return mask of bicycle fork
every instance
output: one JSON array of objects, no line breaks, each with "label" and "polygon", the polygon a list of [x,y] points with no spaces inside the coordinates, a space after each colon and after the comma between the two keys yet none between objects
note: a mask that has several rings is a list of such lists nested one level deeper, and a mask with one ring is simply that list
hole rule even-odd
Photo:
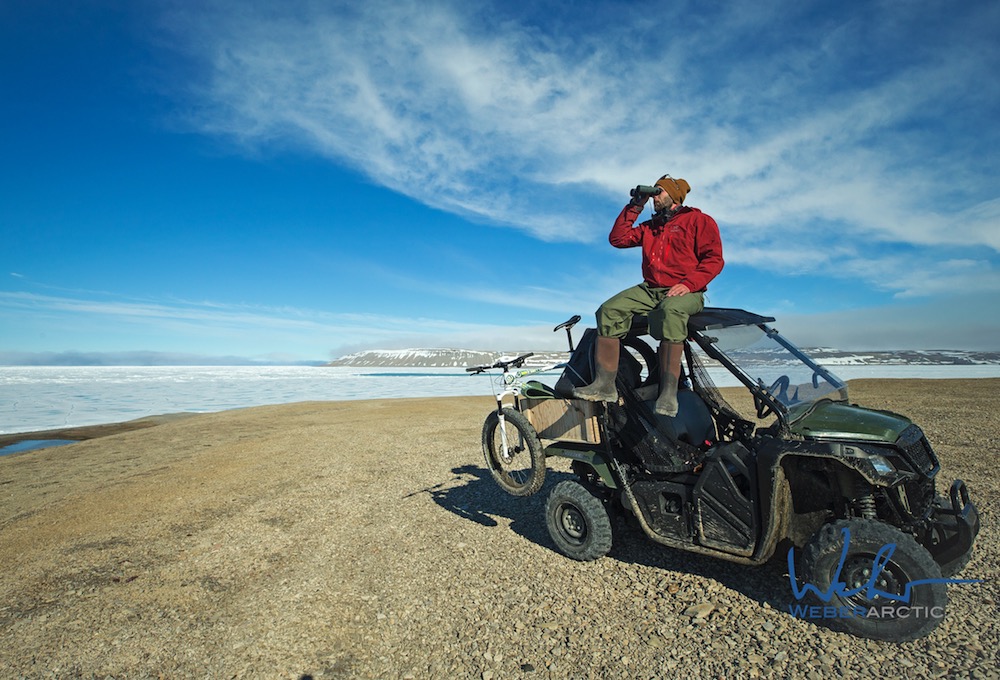
[{"label": "bicycle fork", "polygon": [[500,432],[501,446],[501,456],[504,461],[509,461],[511,457],[509,450],[510,447],[506,431],[505,420],[505,416],[503,412],[502,402],[499,398],[497,401],[498,407],[497,411],[498,419],[498,427]]},{"label": "bicycle fork", "polygon": [[498,398],[497,401],[498,407],[497,411],[498,419],[498,427],[500,432],[501,446],[501,457],[505,463],[509,463],[513,458],[514,451],[512,451],[512,447],[507,434],[505,421],[505,417],[502,404],[502,400]]}]

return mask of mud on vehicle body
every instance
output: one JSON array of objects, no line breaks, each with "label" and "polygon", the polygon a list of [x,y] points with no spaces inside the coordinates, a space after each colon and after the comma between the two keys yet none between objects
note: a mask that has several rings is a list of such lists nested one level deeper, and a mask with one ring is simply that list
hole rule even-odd
[{"label": "mud on vehicle body", "polygon": [[[519,450],[534,460],[523,468],[536,475],[513,490],[493,466],[491,471],[505,489],[522,496],[540,490],[545,456],[570,458],[577,479],[556,485],[547,503],[545,520],[557,548],[570,557],[589,561],[609,552],[612,540],[608,514],[625,507],[650,539],[662,545],[750,565],[762,564],[790,545],[799,557],[796,573],[808,587],[807,604],[848,608],[854,615],[832,618],[827,625],[872,638],[900,641],[926,635],[942,620],[947,594],[942,579],[957,574],[968,562],[981,521],[964,482],[956,480],[939,493],[939,461],[921,428],[904,416],[849,403],[847,385],[768,325],[775,320],[737,309],[708,308],[690,318],[677,417],[660,416],[652,410],[659,386],[658,364],[644,316],[636,318],[624,343],[617,379],[618,403],[597,404],[571,399],[571,389],[592,382],[595,329],[586,330],[554,388],[531,382],[516,400],[515,409],[524,415],[531,445]],[[757,421],[750,421],[725,401],[714,385],[706,366],[730,372],[751,394]]]}]

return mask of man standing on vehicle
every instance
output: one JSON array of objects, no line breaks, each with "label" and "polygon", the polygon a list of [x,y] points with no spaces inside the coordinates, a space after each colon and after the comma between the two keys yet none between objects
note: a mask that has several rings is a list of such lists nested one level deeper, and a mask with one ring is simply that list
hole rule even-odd
[{"label": "man standing on vehicle", "polygon": [[[719,274],[724,264],[720,234],[715,220],[698,209],[682,205],[691,188],[687,181],[664,175],[651,187],[637,187],[630,203],[622,209],[609,235],[610,244],[618,249],[641,246],[643,282],[614,296],[601,305],[596,314],[598,333],[595,351],[596,379],[590,385],[574,389],[573,396],[590,401],[618,401],[615,385],[622,339],[630,330],[633,314],[648,314],[650,335],[659,340],[660,393],[655,406],[655,412],[669,417],[677,414],[677,391],[689,316],[703,310],[704,293],[709,282]],[[654,211],[652,219],[634,226],[647,200],[652,196]]]}]

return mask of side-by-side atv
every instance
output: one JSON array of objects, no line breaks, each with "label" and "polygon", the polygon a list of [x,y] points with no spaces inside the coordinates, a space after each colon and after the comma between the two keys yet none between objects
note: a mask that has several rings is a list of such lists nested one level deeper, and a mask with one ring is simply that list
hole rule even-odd
[{"label": "side-by-side atv", "polygon": [[[587,329],[574,350],[554,387],[523,379],[526,356],[468,370],[503,369],[502,392],[515,395],[513,407],[499,402],[482,429],[486,463],[497,484],[516,497],[541,490],[548,456],[570,458],[576,478],[553,486],[545,507],[547,528],[558,549],[575,560],[594,560],[607,554],[613,544],[611,514],[625,510],[654,542],[671,547],[755,566],[784,550],[796,581],[790,585],[799,612],[809,612],[829,626],[870,638],[901,641],[926,635],[942,620],[947,599],[946,582],[968,563],[981,521],[964,483],[958,479],[938,493],[939,460],[920,427],[902,415],[850,403],[846,384],[770,327],[774,319],[735,309],[708,308],[690,318],[677,416],[660,416],[652,410],[659,390],[658,362],[645,317],[636,317],[624,344],[617,377],[618,402],[598,403],[572,399],[572,388],[593,382],[595,329]],[[749,390],[757,420],[748,419],[722,397],[709,373],[727,371]],[[557,327],[569,330],[579,317]]]}]

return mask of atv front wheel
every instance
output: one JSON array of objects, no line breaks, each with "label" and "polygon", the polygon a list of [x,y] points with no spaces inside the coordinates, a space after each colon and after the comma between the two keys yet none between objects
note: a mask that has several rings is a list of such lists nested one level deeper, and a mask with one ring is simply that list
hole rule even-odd
[{"label": "atv front wheel", "polygon": [[504,427],[500,428],[500,420],[497,412],[492,412],[485,421],[482,432],[482,445],[487,467],[496,483],[505,491],[516,496],[527,496],[536,493],[543,485],[545,473],[545,455],[535,430],[523,414],[513,408],[503,407]]},{"label": "atv front wheel", "polygon": [[592,561],[604,556],[610,551],[612,544],[612,530],[609,516],[605,505],[588,490],[576,481],[566,480],[555,486],[549,496],[546,505],[546,522],[549,533],[559,550],[571,558],[582,561]]},{"label": "atv front wheel", "polygon": [[912,640],[929,634],[943,619],[947,600],[945,583],[927,581],[941,580],[941,570],[929,552],[912,537],[891,526],[878,521],[854,519],[839,521],[823,526],[806,546],[802,555],[801,582],[813,588],[800,587],[808,592],[805,604],[811,605],[810,611],[820,617],[832,628],[867,638],[897,642]]}]

